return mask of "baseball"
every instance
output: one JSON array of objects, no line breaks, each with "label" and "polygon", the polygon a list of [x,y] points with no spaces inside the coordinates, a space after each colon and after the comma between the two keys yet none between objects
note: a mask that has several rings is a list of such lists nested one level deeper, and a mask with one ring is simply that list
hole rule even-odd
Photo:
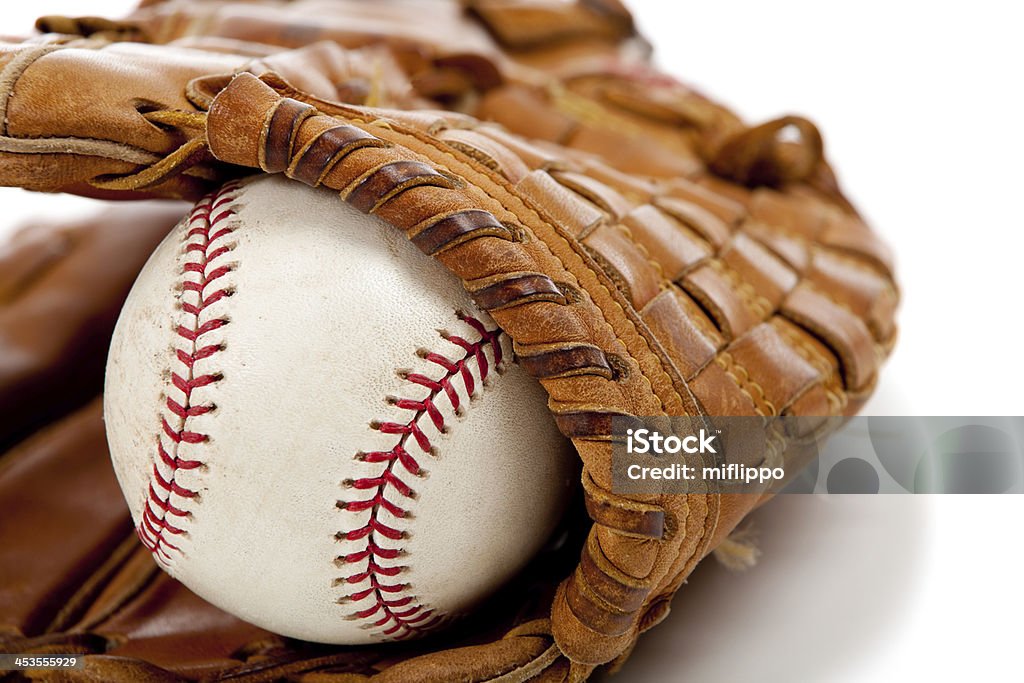
[{"label": "baseball", "polygon": [[349,207],[335,193],[272,176],[232,183],[202,200],[154,252],[135,284],[118,321],[108,359],[104,410],[112,461],[140,538],[162,568],[203,598],[240,618],[282,635],[320,642],[355,644],[416,637],[466,612],[512,577],[545,544],[558,522],[578,471],[571,445],[557,431],[541,386],[514,363],[511,341],[487,314],[476,308],[456,277],[385,222]]}]

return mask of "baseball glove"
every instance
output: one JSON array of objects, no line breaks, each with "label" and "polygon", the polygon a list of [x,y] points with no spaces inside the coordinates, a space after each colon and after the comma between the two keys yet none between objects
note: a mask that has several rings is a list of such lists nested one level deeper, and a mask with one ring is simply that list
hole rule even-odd
[{"label": "baseball glove", "polygon": [[[862,406],[895,339],[896,292],[889,253],[843,197],[823,156],[822,140],[813,124],[796,116],[749,128],[727,110],[652,69],[627,12],[615,2],[485,1],[454,4],[302,1],[291,3],[147,3],[127,20],[45,18],[39,27],[55,32],[0,47],[0,183],[33,189],[122,198],[195,198],[227,179],[256,172],[275,173],[338,192],[340,199],[382,218],[447,267],[512,338],[519,363],[545,386],[556,422],[583,459],[582,499],[564,537],[474,621],[427,641],[374,648],[338,648],[299,643],[261,632],[209,607],[157,571],[134,540],[106,463],[97,404],[88,404],[24,441],[0,460],[0,502],[31,548],[67,542],[35,529],[76,528],[77,505],[101,507],[95,526],[46,571],[25,564],[16,587],[3,596],[2,647],[13,652],[88,652],[83,678],[98,680],[206,678],[408,681],[577,681],[627,655],[639,634],[665,618],[673,595],[700,560],[714,550],[761,499],[748,495],[620,495],[611,488],[611,419],[647,415],[762,415],[771,446],[758,454],[768,463],[797,463],[806,457],[804,434],[783,433],[772,426],[776,416],[809,416],[808,430],[827,429]],[[23,380],[43,396],[77,365],[55,351]],[[26,406],[11,439],[37,426],[45,413]],[[32,311],[48,296],[28,289],[7,306]],[[64,506],[33,506],[22,495],[47,489]],[[167,224],[140,220],[138,249]],[[8,545],[1,565],[19,566],[18,543]],[[98,389],[94,380],[74,396],[79,403]],[[19,389],[0,383],[0,403]],[[85,267],[100,257],[74,251]],[[68,406],[50,406],[47,420]],[[113,287],[103,301],[117,306]]]}]

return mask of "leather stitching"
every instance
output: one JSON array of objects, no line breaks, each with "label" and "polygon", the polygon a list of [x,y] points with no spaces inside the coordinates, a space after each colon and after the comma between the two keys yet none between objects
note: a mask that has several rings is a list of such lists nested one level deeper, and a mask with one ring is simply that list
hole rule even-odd
[{"label": "leather stitching", "polygon": [[775,315],[769,323],[790,342],[797,353],[816,369],[819,373],[819,378],[830,406],[830,415],[841,415],[848,401],[840,379],[834,367],[824,358],[804,339],[800,338],[796,332],[780,322],[787,319]]},{"label": "leather stitching", "polygon": [[[185,257],[179,297],[181,309],[186,313],[187,322],[176,327],[174,334],[186,343],[186,349],[176,349],[177,366],[170,368],[170,384],[160,419],[160,431],[156,436],[157,445],[142,517],[135,530],[143,543],[160,563],[167,565],[182,549],[168,539],[186,534],[186,527],[192,516],[191,506],[198,500],[198,491],[180,483],[177,478],[179,471],[203,468],[204,461],[182,457],[180,450],[181,444],[199,444],[207,442],[210,436],[193,428],[190,419],[211,412],[216,406],[199,401],[195,391],[220,381],[223,375],[213,372],[196,374],[196,363],[214,356],[223,349],[223,345],[205,343],[204,336],[230,323],[226,317],[206,317],[207,308],[234,292],[221,281],[235,266],[223,263],[223,257],[231,253],[235,246],[223,240],[234,231],[229,219],[235,212],[227,206],[235,199],[234,191],[241,186],[237,183],[232,183],[202,199],[190,213],[184,251]],[[172,386],[180,400],[172,397]],[[218,288],[209,291],[212,284]]]},{"label": "leather stitching", "polygon": [[476,363],[481,382],[485,382],[492,368],[500,369],[502,361],[501,328],[488,329],[484,323],[465,313],[457,315],[480,336],[475,342],[442,331],[442,337],[462,350],[464,355],[454,361],[437,352],[421,351],[419,356],[444,370],[444,374],[436,380],[420,373],[402,372],[403,380],[429,390],[425,399],[389,398],[389,403],[413,414],[406,422],[378,421],[370,425],[382,433],[398,435],[397,443],[388,451],[357,452],[355,458],[362,462],[386,464],[380,475],[347,480],[344,485],[358,491],[370,491],[371,497],[338,502],[336,507],[351,512],[369,511],[369,519],[360,528],[338,532],[337,541],[362,541],[360,549],[334,559],[337,566],[350,569],[365,562],[360,570],[336,580],[336,585],[349,585],[360,589],[339,598],[338,603],[357,602],[371,597],[372,605],[349,615],[354,620],[376,619],[366,625],[384,635],[398,639],[420,635],[439,624],[442,618],[409,591],[410,585],[395,578],[406,570],[406,566],[382,564],[381,560],[395,560],[407,554],[402,549],[385,547],[386,540],[397,541],[407,537],[406,531],[381,520],[381,511],[401,520],[411,513],[394,499],[412,501],[417,495],[406,478],[423,476],[419,458],[435,455],[436,447],[418,423],[425,418],[441,433],[449,428],[437,402],[446,401],[458,415],[462,412],[462,401],[454,385],[459,382],[470,397],[476,392],[476,381],[471,371],[471,364]]},{"label": "leather stitching", "polygon": [[[748,370],[727,351],[722,351],[718,356],[715,361],[733,381],[744,395],[750,399],[757,413],[762,416],[774,415],[778,414],[774,405],[767,398],[763,387],[756,381],[752,379]],[[750,388],[757,393],[757,398],[751,393]]]}]

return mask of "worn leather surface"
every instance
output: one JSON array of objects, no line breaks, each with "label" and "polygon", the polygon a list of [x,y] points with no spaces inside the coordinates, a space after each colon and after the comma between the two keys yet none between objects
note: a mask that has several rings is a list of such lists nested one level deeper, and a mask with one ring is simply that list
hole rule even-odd
[{"label": "worn leather surface", "polygon": [[0,244],[0,386],[7,388],[0,396],[0,451],[5,449],[56,417],[93,397],[103,373],[107,347],[120,306],[142,264],[188,205],[178,202],[156,202],[138,205],[131,211],[107,210],[73,223],[36,220],[21,226],[7,242]]},{"label": "worn leather surface", "polygon": [[[749,128],[728,111],[650,67],[627,14],[615,2],[469,2],[470,12],[423,12],[421,3],[152,3],[124,22],[48,19],[43,26],[87,34],[90,38],[46,38],[0,51],[6,127],[0,140],[0,183],[101,194],[193,196],[211,184],[256,169],[335,189],[340,198],[391,223],[450,269],[514,340],[516,352],[549,393],[549,406],[583,458],[587,513],[593,521],[578,565],[558,587],[549,616],[476,650],[445,651],[450,642],[432,643],[435,653],[401,663],[376,660],[377,680],[528,680],[581,680],[597,665],[626,656],[639,633],[659,622],[688,574],[758,502],[755,496],[623,496],[611,493],[609,428],[611,416],[665,414],[750,415],[787,415],[839,417],[855,414],[875,386],[880,365],[894,344],[897,297],[890,254],[841,194],[823,155],[823,143],[814,124],[795,116]],[[86,124],[51,105],[55,84],[73,74],[95,85],[99,98],[80,88],[62,107],[91,112]],[[137,662],[90,660],[121,676],[144,661],[181,674],[185,669],[141,655]],[[777,434],[767,460],[799,460],[801,450]],[[53,148],[38,139],[46,131],[88,146]],[[388,78],[372,77],[379,55],[389,55]],[[164,47],[112,40],[174,41],[187,41]],[[276,50],[328,39],[295,52]]]}]

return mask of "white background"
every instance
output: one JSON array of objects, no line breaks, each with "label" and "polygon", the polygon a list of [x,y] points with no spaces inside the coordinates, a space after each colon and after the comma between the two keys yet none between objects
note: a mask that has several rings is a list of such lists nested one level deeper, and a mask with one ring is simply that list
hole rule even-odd
[{"label": "white background", "polygon": [[[850,198],[895,249],[902,295],[901,338],[867,413],[934,415],[1024,415],[1021,365],[1024,221],[1021,202],[1024,156],[1022,84],[1024,16],[1016,3],[1001,1],[824,3],[807,0],[680,2],[632,0],[631,6],[664,69],[756,122],[793,112],[815,119],[825,135],[828,153]],[[889,497],[788,497],[773,503],[754,517],[764,554],[757,568],[737,576],[705,562],[675,601],[670,619],[643,639],[618,681],[794,681],[1019,680],[1024,594],[1021,497]],[[5,4],[0,34],[25,34],[37,14],[119,15],[134,4],[126,1],[43,0]],[[0,189],[0,234],[31,213],[72,214],[88,209],[90,202]]]}]

